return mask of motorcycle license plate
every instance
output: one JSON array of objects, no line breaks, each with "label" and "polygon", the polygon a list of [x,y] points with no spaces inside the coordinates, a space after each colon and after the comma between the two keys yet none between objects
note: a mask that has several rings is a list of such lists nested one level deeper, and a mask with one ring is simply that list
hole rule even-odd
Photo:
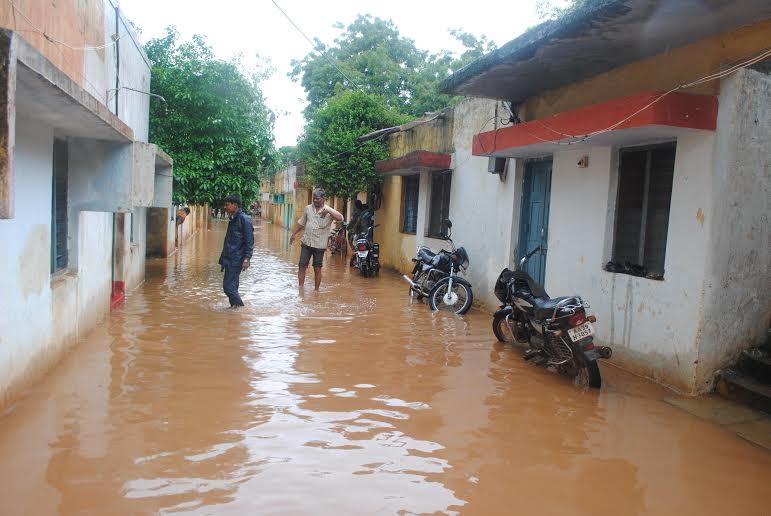
[{"label": "motorcycle license plate", "polygon": [[594,335],[594,330],[593,326],[590,321],[585,323],[577,327],[568,329],[568,333],[572,341],[576,342],[586,337]]},{"label": "motorcycle license plate", "polygon": [[357,253],[359,257],[364,258],[366,258],[368,254],[368,251],[358,251]]}]

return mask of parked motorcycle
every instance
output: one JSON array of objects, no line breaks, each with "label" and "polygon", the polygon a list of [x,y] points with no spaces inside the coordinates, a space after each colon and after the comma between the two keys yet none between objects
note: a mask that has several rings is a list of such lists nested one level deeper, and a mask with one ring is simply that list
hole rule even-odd
[{"label": "parked motorcycle", "polygon": [[379,274],[380,267],[379,258],[380,245],[373,242],[373,230],[380,225],[373,225],[374,218],[370,217],[367,229],[356,234],[354,238],[354,254],[352,257],[352,265],[360,270],[361,275],[365,277],[371,277]]},{"label": "parked motorcycle", "polygon": [[411,278],[404,274],[403,279],[410,285],[409,294],[419,299],[428,298],[432,310],[448,310],[460,315],[465,314],[471,307],[473,300],[472,285],[458,275],[466,271],[469,265],[469,257],[464,247],[456,248],[451,238],[452,223],[448,219],[444,224],[446,230],[444,238],[451,246],[451,251],[443,250],[435,253],[425,246],[420,246],[417,250],[417,256],[411,260],[415,263]]},{"label": "parked motorcycle", "polygon": [[522,343],[528,345],[523,358],[542,366],[555,366],[560,373],[573,379],[575,384],[597,388],[601,388],[601,378],[597,358],[608,359],[612,354],[611,347],[595,346],[593,341],[595,316],[585,313],[589,305],[579,296],[550,298],[539,283],[523,270],[528,260],[542,250],[540,246],[523,257],[516,271],[504,269],[496,282],[495,295],[504,304],[493,316],[493,332],[499,341]]}]

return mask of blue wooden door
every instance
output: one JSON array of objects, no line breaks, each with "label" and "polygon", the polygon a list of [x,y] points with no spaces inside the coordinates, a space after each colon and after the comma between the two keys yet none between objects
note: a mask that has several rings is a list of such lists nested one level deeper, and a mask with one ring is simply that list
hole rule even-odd
[{"label": "blue wooden door", "polygon": [[525,166],[524,181],[521,210],[518,259],[540,245],[543,249],[542,253],[534,255],[524,269],[542,285],[544,284],[546,260],[552,166],[552,160],[529,161]]}]

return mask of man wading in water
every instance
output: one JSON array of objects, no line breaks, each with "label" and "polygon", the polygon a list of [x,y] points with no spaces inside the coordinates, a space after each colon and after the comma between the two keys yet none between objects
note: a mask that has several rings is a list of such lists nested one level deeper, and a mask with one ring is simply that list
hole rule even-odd
[{"label": "man wading in water", "polygon": [[325,191],[316,188],[313,192],[313,203],[305,208],[302,216],[298,221],[290,238],[290,246],[294,241],[295,237],[301,231],[305,230],[301,242],[301,249],[298,274],[299,286],[303,288],[308,265],[312,255],[314,272],[315,290],[319,290],[321,282],[323,258],[331,231],[331,225],[333,221],[343,221],[343,215],[325,204],[326,196]]},{"label": "man wading in water", "polygon": [[245,306],[238,292],[240,273],[248,269],[253,252],[254,240],[252,221],[241,209],[241,200],[239,195],[230,195],[224,199],[224,209],[230,218],[223,246],[223,250],[219,262],[224,272],[223,288],[230,301],[231,308]]}]

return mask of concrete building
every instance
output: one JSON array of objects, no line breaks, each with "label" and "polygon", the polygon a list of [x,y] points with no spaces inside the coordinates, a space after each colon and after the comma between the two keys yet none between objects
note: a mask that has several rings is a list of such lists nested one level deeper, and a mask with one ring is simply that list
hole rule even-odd
[{"label": "concrete building", "polygon": [[[416,244],[443,245],[434,239],[437,221],[447,216],[454,221],[454,239],[469,250],[475,297],[490,308],[497,304],[491,288],[500,270],[537,245],[545,249],[529,267],[552,295],[580,294],[589,301],[598,317],[598,340],[614,347],[614,363],[687,393],[711,390],[716,370],[730,363],[740,351],[764,339],[771,316],[769,206],[768,183],[771,166],[771,79],[769,75],[771,4],[758,0],[746,1],[592,0],[563,19],[538,26],[454,74],[443,84],[444,92],[471,97],[441,119],[392,137],[392,158],[377,165],[385,175],[387,224],[381,232],[382,256],[389,266],[406,271]],[[748,63],[733,71],[731,65]]]},{"label": "concrete building", "polygon": [[[262,205],[263,209],[263,218],[290,230],[296,221],[300,218],[302,210],[312,201],[312,188],[308,186],[304,180],[305,176],[305,169],[302,161],[285,167],[263,181],[261,197],[264,201]],[[342,199],[329,199],[329,204],[333,206],[342,206]]]},{"label": "concrete building", "polygon": [[[127,21],[111,0],[83,3],[43,1],[4,3],[0,10],[0,140],[0,241],[3,245],[0,266],[0,406],[13,399],[24,385],[42,373],[95,325],[128,291],[143,281],[146,253],[165,255],[173,248],[174,217],[171,210],[172,160],[156,146],[148,143],[150,64]],[[148,226],[153,244],[148,247]]]}]

